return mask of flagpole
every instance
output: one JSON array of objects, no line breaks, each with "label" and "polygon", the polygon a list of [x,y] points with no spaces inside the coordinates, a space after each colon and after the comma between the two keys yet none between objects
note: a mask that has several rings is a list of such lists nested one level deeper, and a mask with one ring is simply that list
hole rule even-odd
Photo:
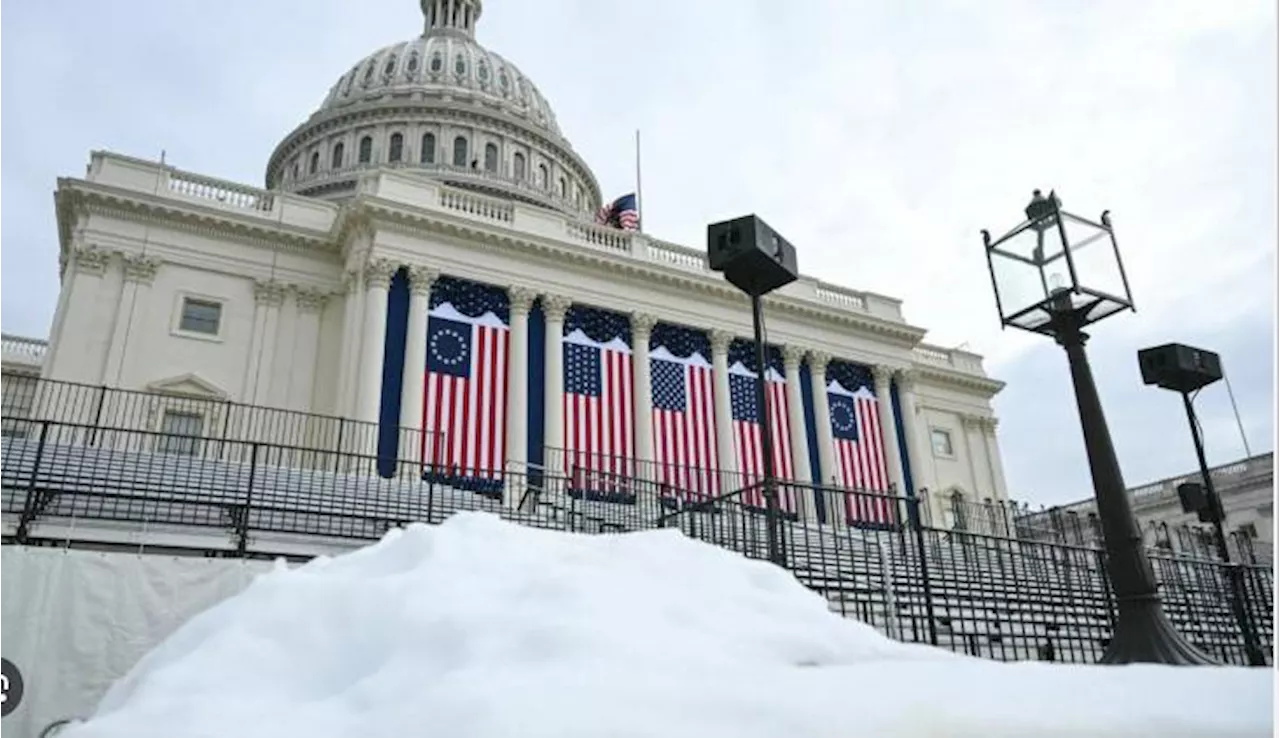
[{"label": "flagpole", "polygon": [[636,129],[636,198],[637,220],[637,231],[643,231],[643,215],[641,189],[641,157],[640,130]]}]

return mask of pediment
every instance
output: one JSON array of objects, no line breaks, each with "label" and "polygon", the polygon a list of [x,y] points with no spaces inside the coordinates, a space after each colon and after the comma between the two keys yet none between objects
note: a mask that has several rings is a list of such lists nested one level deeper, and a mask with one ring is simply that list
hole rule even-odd
[{"label": "pediment", "polygon": [[229,395],[223,388],[195,373],[188,373],[178,376],[153,381],[146,386],[147,390],[160,393],[208,399],[226,399]]}]

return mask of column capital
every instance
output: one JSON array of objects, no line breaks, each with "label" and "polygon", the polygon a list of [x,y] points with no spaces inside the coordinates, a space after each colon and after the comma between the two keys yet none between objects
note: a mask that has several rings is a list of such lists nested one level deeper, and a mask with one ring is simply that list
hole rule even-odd
[{"label": "column capital", "polygon": [[567,312],[573,303],[571,299],[562,295],[544,294],[542,302],[545,319],[559,322],[563,322]]},{"label": "column capital", "polygon": [[93,276],[102,276],[105,272],[110,260],[111,252],[100,248],[94,245],[85,246],[81,245],[74,248],[75,266],[77,272]]},{"label": "column capital", "polygon": [[908,368],[897,370],[895,374],[896,379],[901,390],[905,392],[910,392],[915,390],[919,376],[918,371]]},{"label": "column capital", "polygon": [[537,296],[537,292],[530,288],[514,285],[507,288],[510,312],[518,314],[528,314]]},{"label": "column capital", "polygon": [[149,284],[153,281],[161,262],[160,258],[146,256],[139,254],[130,254],[123,257],[124,275],[126,280],[145,284]]},{"label": "column capital", "polygon": [[341,279],[341,293],[354,293],[361,282],[362,276],[359,270],[353,269],[348,269],[343,272]]},{"label": "column capital", "polygon": [[274,307],[280,306],[283,302],[288,289],[286,285],[274,280],[266,280],[254,279],[254,295],[256,303]]},{"label": "column capital", "polygon": [[718,329],[714,329],[708,334],[713,354],[727,354],[730,344],[734,337],[731,333]]},{"label": "column capital", "polygon": [[376,259],[370,261],[365,265],[363,273],[366,287],[370,288],[377,287],[388,289],[392,278],[399,267],[388,259]]},{"label": "column capital", "polygon": [[990,428],[994,428],[995,423],[993,418],[986,416],[971,414],[966,414],[962,416],[963,427],[984,430]]},{"label": "column capital", "polygon": [[440,270],[423,265],[413,265],[408,268],[409,287],[412,294],[423,295],[429,295],[434,282],[441,276]]},{"label": "column capital", "polygon": [[807,350],[791,344],[782,346],[781,351],[784,363],[784,369],[788,372],[799,369]]},{"label": "column capital", "polygon": [[893,377],[894,368],[887,365],[876,365],[872,367],[872,373],[875,384],[877,388],[883,388],[887,390]]},{"label": "column capital", "polygon": [[633,335],[650,335],[658,321],[657,317],[647,313],[639,312],[634,312],[629,315]]},{"label": "column capital", "polygon": [[303,313],[316,313],[321,311],[327,302],[328,298],[328,294],[321,290],[315,288],[303,287],[295,290],[295,298],[299,311]]},{"label": "column capital", "polygon": [[828,367],[834,357],[829,353],[817,350],[809,350],[807,353],[811,370],[816,374],[825,375]]}]

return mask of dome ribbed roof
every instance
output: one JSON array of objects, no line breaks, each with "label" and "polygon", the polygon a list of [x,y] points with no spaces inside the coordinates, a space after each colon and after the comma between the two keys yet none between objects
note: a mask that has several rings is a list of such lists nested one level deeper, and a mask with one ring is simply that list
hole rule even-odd
[{"label": "dome ribbed roof", "polygon": [[409,96],[419,92],[434,95],[448,95],[456,99],[470,99],[493,106],[562,138],[555,116],[546,100],[536,87],[516,66],[499,55],[484,48],[467,34],[432,29],[424,36],[383,48],[358,62],[334,84],[317,113],[323,113],[363,101]]}]

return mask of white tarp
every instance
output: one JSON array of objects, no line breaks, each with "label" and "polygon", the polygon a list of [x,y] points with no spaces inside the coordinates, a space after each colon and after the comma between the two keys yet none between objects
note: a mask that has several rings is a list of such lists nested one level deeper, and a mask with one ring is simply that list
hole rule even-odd
[{"label": "white tarp", "polygon": [[2,719],[4,738],[36,738],[49,723],[61,718],[90,716],[109,686],[126,673],[144,655],[191,617],[245,588],[256,573],[269,571],[272,562],[128,553],[116,553],[10,546],[0,549],[2,654],[22,672],[26,690],[16,711]]}]

